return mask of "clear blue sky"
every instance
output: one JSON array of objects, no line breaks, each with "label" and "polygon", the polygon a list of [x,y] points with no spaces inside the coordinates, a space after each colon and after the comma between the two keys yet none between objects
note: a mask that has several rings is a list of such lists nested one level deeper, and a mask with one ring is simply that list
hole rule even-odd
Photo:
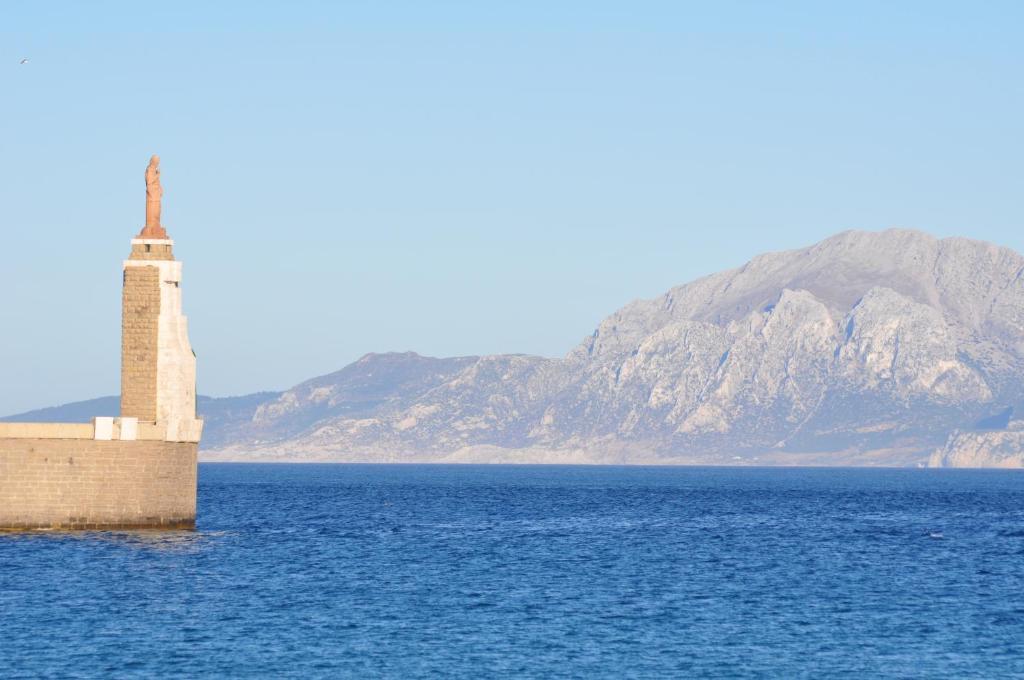
[{"label": "clear blue sky", "polygon": [[284,387],[339,368],[369,351],[402,350],[441,355],[519,352],[561,356],[622,304],[743,261],[760,252],[802,246],[844,229],[901,226],[984,239],[1024,251],[1024,4],[1017,2],[427,2],[4,2],[0,7],[0,292],[0,414],[118,392],[120,264],[144,218],[144,168],[151,153],[163,156],[164,221],[185,264],[184,294],[204,394],[223,395]]}]

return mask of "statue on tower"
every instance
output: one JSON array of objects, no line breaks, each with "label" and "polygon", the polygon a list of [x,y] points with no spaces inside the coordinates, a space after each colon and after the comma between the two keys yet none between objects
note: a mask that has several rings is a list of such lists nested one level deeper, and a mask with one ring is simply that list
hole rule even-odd
[{"label": "statue on tower", "polygon": [[146,189],[146,223],[139,237],[146,239],[168,239],[166,232],[160,223],[161,211],[161,202],[163,191],[160,182],[159,156],[153,154],[145,171]]}]

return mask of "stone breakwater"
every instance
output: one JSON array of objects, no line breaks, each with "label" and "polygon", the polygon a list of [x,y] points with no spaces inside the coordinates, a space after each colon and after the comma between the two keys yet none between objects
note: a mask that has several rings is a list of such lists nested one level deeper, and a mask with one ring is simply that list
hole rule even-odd
[{"label": "stone breakwater", "polygon": [[[0,530],[41,529],[189,528],[195,524],[198,444],[193,442],[167,442],[163,438],[119,440],[121,425],[112,419],[98,419],[99,424],[0,424]],[[144,428],[135,436],[152,437],[154,428]]]}]

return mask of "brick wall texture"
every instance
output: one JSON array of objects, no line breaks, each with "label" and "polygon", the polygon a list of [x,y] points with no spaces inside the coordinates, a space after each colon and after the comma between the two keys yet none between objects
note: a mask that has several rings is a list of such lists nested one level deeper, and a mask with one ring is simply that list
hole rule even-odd
[{"label": "brick wall texture", "polygon": [[154,266],[133,266],[125,268],[123,288],[121,391],[121,415],[125,417],[135,417],[142,421],[155,421],[157,416],[157,377],[158,321],[160,310],[160,270]]},{"label": "brick wall texture", "polygon": [[174,258],[171,245],[167,244],[132,244],[130,259],[135,260],[173,260]]},{"label": "brick wall texture", "polygon": [[30,439],[0,439],[0,529],[194,528],[196,510],[197,444],[156,441],[117,441]]}]

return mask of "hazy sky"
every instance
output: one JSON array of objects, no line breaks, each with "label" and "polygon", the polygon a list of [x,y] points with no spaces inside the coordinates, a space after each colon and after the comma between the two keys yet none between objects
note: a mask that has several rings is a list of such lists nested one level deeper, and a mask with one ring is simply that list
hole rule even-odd
[{"label": "hazy sky", "polygon": [[144,220],[144,168],[152,152],[163,157],[164,222],[185,265],[184,293],[203,394],[222,395],[281,388],[339,368],[367,352],[401,350],[440,355],[518,352],[562,356],[617,307],[708,273],[740,264],[759,252],[807,245],[843,229],[903,226],[988,240],[1024,251],[1024,2],[984,2],[616,2],[181,2],[4,2],[0,7],[0,292],[0,414],[118,392],[121,263]]}]

